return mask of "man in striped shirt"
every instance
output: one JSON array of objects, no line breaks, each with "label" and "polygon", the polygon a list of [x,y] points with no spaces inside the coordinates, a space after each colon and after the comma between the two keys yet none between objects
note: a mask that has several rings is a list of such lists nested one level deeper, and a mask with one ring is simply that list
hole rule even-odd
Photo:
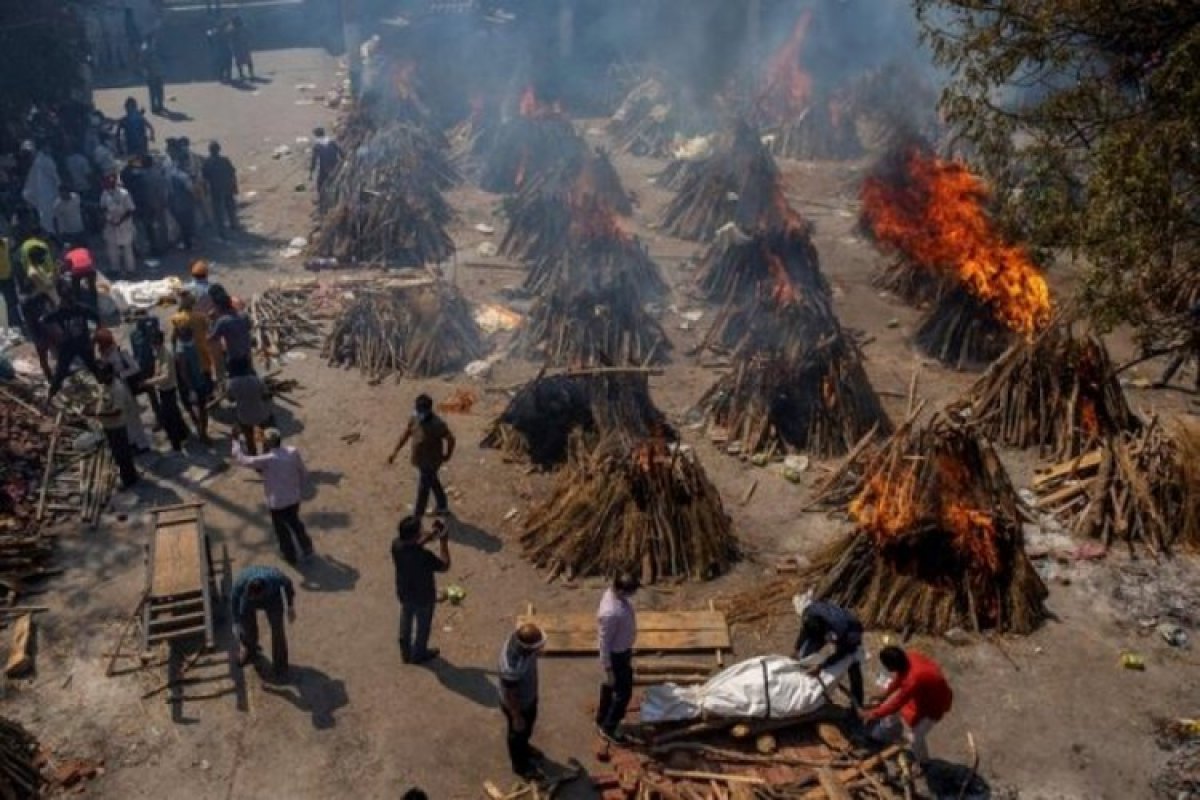
[{"label": "man in striped shirt", "polygon": [[231,607],[235,632],[242,646],[239,662],[243,666],[258,658],[260,651],[257,612],[264,610],[271,630],[272,646],[272,665],[276,677],[284,677],[288,670],[288,648],[284,620],[285,606],[289,623],[295,621],[295,593],[293,584],[289,577],[274,567],[252,565],[241,570],[234,581],[231,594]]},{"label": "man in striped shirt", "polygon": [[616,576],[610,588],[605,591],[597,612],[600,661],[605,674],[595,720],[601,734],[607,739],[618,742],[624,741],[617,728],[625,714],[632,696],[634,676],[632,662],[633,649],[637,634],[636,614],[631,601],[638,588],[638,579],[632,575],[623,573]]}]

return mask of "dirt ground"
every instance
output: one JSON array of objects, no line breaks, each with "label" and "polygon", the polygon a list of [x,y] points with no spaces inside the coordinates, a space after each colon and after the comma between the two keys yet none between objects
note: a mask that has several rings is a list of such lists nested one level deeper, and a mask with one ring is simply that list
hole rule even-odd
[{"label": "dirt ground", "polygon": [[[221,696],[186,701],[175,715],[161,693],[142,697],[165,680],[163,666],[105,678],[109,655],[143,588],[148,507],[181,500],[203,500],[208,531],[236,568],[252,563],[280,565],[255,474],[226,465],[228,425],[218,425],[214,448],[144,462],[150,485],[116,507],[96,532],[65,528],[60,537],[63,574],[44,597],[54,611],[41,619],[35,678],[8,684],[3,712],[24,721],[56,755],[104,759],[105,774],[85,786],[84,795],[109,798],[394,798],[416,784],[436,798],[479,797],[482,780],[509,781],[493,685],[496,656],[515,615],[529,602],[544,610],[590,611],[599,598],[598,583],[550,584],[520,557],[511,509],[524,510],[549,484],[477,446],[486,423],[507,401],[501,389],[532,376],[537,365],[504,358],[484,385],[461,376],[369,386],[355,373],[333,370],[309,351],[284,367],[302,386],[283,408],[283,432],[304,454],[316,480],[303,509],[320,558],[298,574],[297,621],[290,634],[294,676],[284,683],[230,680],[225,651],[202,657],[190,674],[215,678],[186,690]],[[1052,621],[1032,636],[952,645],[942,640],[913,642],[942,660],[956,691],[955,711],[932,734],[933,755],[955,764],[967,761],[966,733],[973,733],[993,796],[1032,798],[1151,798],[1150,781],[1164,759],[1152,740],[1152,718],[1200,713],[1200,662],[1190,651],[1173,650],[1138,621],[1179,595],[1172,589],[1149,595],[1137,564],[1115,555],[1107,563],[1071,565],[1050,576]],[[336,64],[320,50],[290,50],[255,55],[265,81],[248,92],[202,83],[168,87],[169,105],[191,118],[155,121],[159,136],[188,134],[197,148],[217,137],[240,169],[247,234],[229,246],[206,240],[216,279],[245,296],[273,280],[303,273],[301,261],[279,253],[291,237],[307,235],[312,195],[295,187],[306,180],[307,155],[295,139],[334,115],[297,86],[327,89],[336,79]],[[685,413],[714,376],[690,351],[708,319],[685,331],[677,311],[705,308],[688,293],[696,246],[657,234],[652,224],[667,195],[649,180],[659,163],[621,157],[617,167],[640,201],[633,223],[676,289],[663,321],[675,344],[673,363],[651,383],[655,399],[674,418],[720,490],[751,557],[731,574],[708,584],[649,589],[637,598],[643,609],[687,609],[770,576],[777,555],[809,552],[848,526],[842,518],[800,512],[809,487],[719,452],[685,424]],[[438,607],[434,638],[443,658],[428,668],[404,666],[399,659],[389,544],[416,488],[410,470],[384,461],[418,391],[441,397],[466,384],[481,394],[472,413],[448,417],[461,446],[445,473],[458,519],[452,538],[453,568],[442,584],[461,584],[468,594],[461,607]],[[891,413],[900,415],[913,369],[920,368],[919,394],[934,409],[955,397],[974,376],[945,370],[919,357],[908,343],[919,313],[877,292],[868,279],[882,258],[854,232],[856,187],[864,166],[785,164],[792,201],[816,224],[816,242],[844,324],[869,334],[867,370]],[[595,769],[589,711],[599,672],[587,658],[544,661],[542,711],[535,741],[560,764],[573,755]],[[454,231],[460,257],[448,270],[474,301],[497,302],[502,288],[519,283],[521,273],[477,254],[477,222],[501,227],[497,198],[466,187],[449,195],[461,213]],[[765,632],[735,631],[737,658],[788,648],[795,622],[784,618]],[[1188,414],[1186,393],[1129,389],[1136,409]],[[1005,453],[1017,486],[1027,485],[1034,461],[1029,453]],[[1186,561],[1172,567],[1180,587],[1195,594],[1200,570]],[[1145,655],[1145,672],[1122,670],[1117,661],[1125,648]],[[113,115],[127,92],[112,89],[97,99]],[[1118,362],[1132,351],[1118,336],[1112,345]],[[162,269],[183,274],[183,257],[173,255]],[[597,123],[584,125],[590,141],[604,143]],[[759,485],[749,506],[738,502],[753,481]],[[1130,586],[1143,592],[1141,606],[1129,601]],[[592,796],[580,783],[567,796]],[[348,445],[341,438],[356,431],[363,439]],[[291,147],[291,155],[272,157],[279,145]]]}]

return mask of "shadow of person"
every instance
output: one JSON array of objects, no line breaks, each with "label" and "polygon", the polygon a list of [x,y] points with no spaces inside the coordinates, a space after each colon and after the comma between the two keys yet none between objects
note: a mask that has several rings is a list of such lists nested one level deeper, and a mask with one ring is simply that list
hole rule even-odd
[{"label": "shadow of person", "polygon": [[300,710],[311,714],[313,727],[319,730],[331,729],[336,726],[335,712],[349,705],[349,698],[343,681],[332,678],[316,668],[303,666],[291,666],[288,677],[278,678],[267,675],[262,676],[264,693],[282,698]]},{"label": "shadow of person", "polygon": [[964,798],[968,800],[989,800],[993,795],[991,788],[985,779],[978,775],[976,770],[964,765],[934,758],[926,763],[924,779],[932,797],[945,797]]},{"label": "shadow of person", "polygon": [[184,112],[164,108],[155,114],[171,122],[185,122],[192,121],[193,117]]},{"label": "shadow of person", "polygon": [[491,679],[496,673],[476,667],[456,666],[443,658],[430,662],[429,667],[439,682],[447,689],[478,705],[499,710],[499,697],[496,685]]},{"label": "shadow of person", "polygon": [[455,544],[473,548],[486,553],[494,553],[500,551],[502,547],[502,540],[478,527],[457,517],[450,517],[448,524],[450,541]]},{"label": "shadow of person", "polygon": [[315,555],[311,560],[298,566],[301,576],[300,587],[308,591],[331,592],[354,590],[360,574],[359,570],[328,555]]}]

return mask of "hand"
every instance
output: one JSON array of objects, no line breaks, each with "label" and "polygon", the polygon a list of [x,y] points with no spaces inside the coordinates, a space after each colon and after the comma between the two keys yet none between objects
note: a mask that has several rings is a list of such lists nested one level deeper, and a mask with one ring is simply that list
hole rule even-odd
[{"label": "hand", "polygon": [[605,668],[605,675],[602,686],[612,689],[615,685],[615,676],[613,670],[610,668]]},{"label": "hand", "polygon": [[814,677],[819,676],[822,670],[820,664],[811,666],[807,670],[807,675]]}]

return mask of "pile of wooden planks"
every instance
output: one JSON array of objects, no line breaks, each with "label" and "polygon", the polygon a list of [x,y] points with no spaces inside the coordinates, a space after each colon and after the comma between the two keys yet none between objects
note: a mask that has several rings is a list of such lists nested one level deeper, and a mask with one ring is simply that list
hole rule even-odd
[{"label": "pile of wooden planks", "polygon": [[923,319],[915,335],[916,344],[927,354],[948,366],[958,369],[972,369],[988,364],[998,358],[1016,339],[1015,335],[997,319],[988,305],[976,299],[964,288],[958,287],[941,294]]},{"label": "pile of wooden planks", "polygon": [[[634,676],[641,676],[641,683],[661,683],[678,678],[685,682],[702,682],[710,676],[714,665],[689,660],[648,658],[653,654],[711,653],[718,657],[713,663],[718,663],[722,654],[732,650],[729,627],[723,613],[712,609],[703,611],[639,612]],[[531,605],[524,614],[518,617],[517,624],[534,623],[547,635],[544,653],[548,656],[579,656],[595,654],[598,646],[596,616],[592,613],[550,613],[536,612]]]},{"label": "pile of wooden planks", "polygon": [[1200,436],[1192,426],[1182,426],[1169,433],[1155,417],[1143,430],[1107,436],[1097,448],[1037,471],[1032,485],[1038,510],[1058,516],[1078,536],[1097,539],[1109,547],[1114,540],[1126,542],[1130,548],[1141,544],[1156,553],[1166,553],[1179,546],[1194,548],[1200,545],[1200,484],[1193,459],[1200,453]]},{"label": "pile of wooden planks", "polygon": [[576,440],[567,466],[561,471],[552,495],[528,514],[521,536],[522,548],[533,563],[550,571],[550,577],[610,576],[622,571],[640,575],[644,584],[671,578],[705,580],[725,572],[740,556],[740,548],[718,492],[693,454],[659,439],[633,439],[613,433],[589,450]]},{"label": "pile of wooden planks", "polygon": [[314,279],[273,286],[251,298],[248,311],[253,324],[254,347],[268,367],[286,351],[304,348],[319,348],[323,338],[323,331],[319,319],[315,314],[314,294],[320,289],[320,283]]},{"label": "pile of wooden planks", "polygon": [[467,301],[456,287],[432,278],[382,280],[357,289],[333,322],[323,345],[323,355],[331,365],[357,368],[375,384],[390,375],[425,377],[442,374],[484,357],[485,351],[483,338]]},{"label": "pile of wooden planks", "polygon": [[77,515],[80,521],[95,528],[116,487],[117,472],[109,450],[100,434],[94,431],[84,419],[74,416],[68,418],[61,412],[56,418],[50,440],[37,508],[38,520],[57,518],[63,515]]},{"label": "pile of wooden planks", "polygon": [[1139,429],[1141,422],[1130,408],[1103,343],[1096,336],[1077,336],[1067,324],[1051,324],[1031,341],[1017,341],[974,385],[962,407],[969,410],[969,417],[992,441],[1019,448],[1038,446],[1043,454],[1061,461],[1095,447],[1102,439]]},{"label": "pile of wooden planks", "polygon": [[547,375],[544,371],[517,391],[502,414],[492,421],[480,446],[501,449],[507,459],[530,462],[548,470],[566,462],[571,435],[582,435],[591,447],[608,433],[619,432],[635,437],[658,436],[674,441],[677,437],[663,413],[655,405],[649,391],[649,369],[630,368],[601,368]]},{"label": "pile of wooden planks", "polygon": [[44,783],[44,779],[37,765],[39,745],[35,737],[31,734],[19,723],[6,718],[0,718],[0,796],[22,800],[32,800],[41,796]]}]

